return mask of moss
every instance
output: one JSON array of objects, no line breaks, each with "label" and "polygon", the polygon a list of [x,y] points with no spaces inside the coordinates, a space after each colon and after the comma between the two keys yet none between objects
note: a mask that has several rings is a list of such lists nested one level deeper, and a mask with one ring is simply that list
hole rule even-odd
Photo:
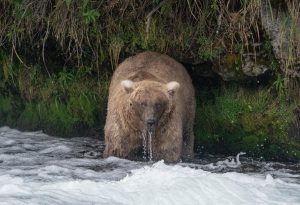
[{"label": "moss", "polygon": [[11,96],[1,96],[0,94],[0,124],[3,125],[7,125],[16,126],[16,121],[23,109],[23,105],[20,98]]},{"label": "moss", "polygon": [[300,150],[299,152],[300,148],[298,145],[298,148],[294,148],[290,150],[287,154],[288,154],[289,158],[294,159],[300,161]]},{"label": "moss", "polygon": [[10,120],[10,116],[14,111],[14,109],[12,105],[12,99],[10,98],[3,98],[1,95],[0,102],[0,120],[1,124],[4,124],[10,121],[9,118]]},{"label": "moss", "polygon": [[222,76],[224,77],[222,78],[229,80],[242,81],[246,79],[246,77],[242,71],[241,69],[242,67],[242,58],[240,54],[227,53],[227,54],[220,56],[219,59],[218,59],[214,61],[213,70],[214,70]]},{"label": "moss", "polygon": [[35,105],[34,105],[31,103],[26,103],[24,109],[20,115],[17,120],[17,127],[24,130],[36,130],[40,129],[40,120],[39,115],[36,109]]},{"label": "moss", "polygon": [[261,153],[261,146],[263,146],[262,141],[260,140],[258,136],[254,135],[243,136],[242,138],[239,145],[241,150],[242,150],[248,154],[253,156],[254,155],[259,156]]},{"label": "moss", "polygon": [[46,104],[48,105],[39,104],[40,110],[39,108],[39,113],[40,119],[43,123],[42,126],[45,131],[45,132],[50,133],[56,135],[66,136],[70,136],[75,127],[73,126],[81,119],[72,116],[72,115],[68,110],[66,105],[57,101],[52,102]]},{"label": "moss", "polygon": [[205,61],[213,60],[218,58],[221,54],[225,52],[225,48],[221,46],[217,45],[214,45],[215,43],[214,39],[212,37],[208,37],[204,34],[199,36],[197,42],[199,43],[199,47],[198,52],[199,57]]},{"label": "moss", "polygon": [[8,79],[4,84],[3,88],[0,87],[0,124],[19,128],[25,130],[34,130],[41,129],[50,134],[67,137],[72,136],[78,136],[82,135],[87,131],[96,130],[102,130],[105,118],[108,84],[108,79],[110,75],[104,75],[100,78],[95,77],[95,72],[88,68],[80,68],[76,73],[72,70],[64,69],[56,74],[52,74],[49,78],[45,73],[42,73],[40,67],[34,66],[27,69],[20,65],[12,63],[9,67],[14,67],[15,71],[14,77],[15,81]]}]

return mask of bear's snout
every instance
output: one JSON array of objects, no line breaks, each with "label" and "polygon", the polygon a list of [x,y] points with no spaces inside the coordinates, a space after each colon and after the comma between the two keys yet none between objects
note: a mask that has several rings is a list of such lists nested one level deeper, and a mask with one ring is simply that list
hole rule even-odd
[{"label": "bear's snout", "polygon": [[147,122],[148,131],[154,131],[156,122],[156,120],[151,118],[152,119],[148,119]]}]

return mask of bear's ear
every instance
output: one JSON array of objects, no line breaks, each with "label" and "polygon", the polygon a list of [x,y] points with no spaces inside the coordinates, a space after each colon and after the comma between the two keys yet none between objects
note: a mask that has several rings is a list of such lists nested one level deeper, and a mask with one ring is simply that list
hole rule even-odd
[{"label": "bear's ear", "polygon": [[121,85],[123,88],[127,93],[131,93],[134,89],[134,82],[130,80],[123,80],[122,82],[121,80]]},{"label": "bear's ear", "polygon": [[172,96],[173,96],[175,92],[180,86],[180,84],[179,83],[175,81],[172,81],[168,83],[167,86],[168,93]]}]

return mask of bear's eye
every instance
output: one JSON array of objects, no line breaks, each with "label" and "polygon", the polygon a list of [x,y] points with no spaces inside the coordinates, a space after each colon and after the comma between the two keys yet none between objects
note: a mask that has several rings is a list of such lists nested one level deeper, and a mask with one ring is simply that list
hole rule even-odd
[{"label": "bear's eye", "polygon": [[155,103],[155,107],[158,108],[160,108],[162,105],[159,103]]},{"label": "bear's eye", "polygon": [[130,106],[132,106],[132,103],[130,103]]}]

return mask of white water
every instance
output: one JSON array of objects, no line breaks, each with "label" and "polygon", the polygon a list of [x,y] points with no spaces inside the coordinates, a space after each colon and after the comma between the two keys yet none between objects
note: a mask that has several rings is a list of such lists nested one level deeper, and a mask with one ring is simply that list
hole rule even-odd
[{"label": "white water", "polygon": [[[175,165],[167,165],[161,161],[154,163],[135,162],[116,158],[101,159],[101,150],[103,150],[103,144],[97,140],[88,138],[61,139],[48,136],[38,132],[33,133],[17,131],[4,127],[0,129],[0,204],[6,205],[21,204],[73,204],[187,204],[239,204],[282,204],[293,205],[300,204],[300,173],[298,164],[290,166],[286,164],[244,161],[240,159],[235,160],[224,159],[213,162],[191,163],[182,163]],[[247,173],[237,173],[242,171]]]}]

